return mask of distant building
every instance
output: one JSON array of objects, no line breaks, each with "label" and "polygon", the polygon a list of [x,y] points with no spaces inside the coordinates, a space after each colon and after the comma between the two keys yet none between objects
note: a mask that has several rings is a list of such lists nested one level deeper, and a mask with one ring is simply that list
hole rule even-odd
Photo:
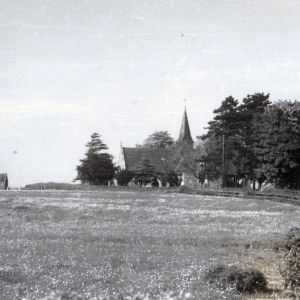
[{"label": "distant building", "polygon": [[176,143],[175,147],[165,148],[161,149],[141,147],[123,147],[121,144],[121,149],[119,159],[119,164],[122,170],[134,171],[137,166],[146,160],[153,166],[158,173],[163,173],[170,169],[174,169],[183,180],[188,178],[189,183],[193,184],[197,179],[189,174],[187,174],[181,165],[181,160],[174,161],[176,149],[180,149],[183,151],[187,151],[193,149],[194,142],[191,136],[190,128],[187,115],[186,109],[185,108],[181,125],[179,137]]},{"label": "distant building", "polygon": [[2,173],[4,174],[0,174],[0,190],[6,190],[8,187],[8,177],[6,173]]}]

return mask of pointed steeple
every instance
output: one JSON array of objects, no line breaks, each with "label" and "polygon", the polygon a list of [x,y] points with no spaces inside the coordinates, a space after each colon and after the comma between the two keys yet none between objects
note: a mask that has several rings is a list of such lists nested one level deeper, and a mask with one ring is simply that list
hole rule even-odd
[{"label": "pointed steeple", "polygon": [[180,133],[178,140],[178,143],[184,144],[189,146],[193,146],[193,140],[191,136],[189,124],[187,115],[186,111],[186,107],[185,106],[184,113],[181,126]]}]

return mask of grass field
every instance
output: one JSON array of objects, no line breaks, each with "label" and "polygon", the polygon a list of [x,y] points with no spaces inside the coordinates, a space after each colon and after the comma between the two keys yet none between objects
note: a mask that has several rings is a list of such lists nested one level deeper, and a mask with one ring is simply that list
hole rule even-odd
[{"label": "grass field", "polygon": [[[232,291],[222,291],[207,283],[204,278],[207,269],[220,265],[235,265],[254,268],[263,272],[267,278],[271,288],[282,288],[278,268],[279,254],[272,250],[274,241],[281,238],[290,228],[300,225],[300,206],[262,200],[178,194],[155,190],[146,191],[116,189],[112,188],[95,191],[15,191],[0,192],[0,299],[106,299],[132,299],[133,295],[140,295],[141,300],[146,295],[151,299],[232,299],[240,297]],[[266,299],[280,297],[280,293],[276,296],[259,295],[242,297],[249,299]]]}]

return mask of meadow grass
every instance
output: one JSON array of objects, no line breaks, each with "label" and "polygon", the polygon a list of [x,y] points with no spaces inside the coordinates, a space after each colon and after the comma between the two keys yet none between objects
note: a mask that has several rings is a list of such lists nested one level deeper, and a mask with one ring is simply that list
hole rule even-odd
[{"label": "meadow grass", "polygon": [[[233,299],[242,297],[229,289],[224,291],[204,281],[207,270],[222,265],[256,269],[262,272],[267,278],[270,288],[282,289],[278,263],[281,255],[273,251],[273,242],[279,239],[292,227],[300,225],[300,207],[288,204],[264,200],[177,194],[156,190],[102,189],[94,191],[4,191],[0,193],[0,299],[147,299],[219,299]],[[248,299],[261,299],[266,295],[252,296]],[[270,297],[280,298],[280,292]]]}]

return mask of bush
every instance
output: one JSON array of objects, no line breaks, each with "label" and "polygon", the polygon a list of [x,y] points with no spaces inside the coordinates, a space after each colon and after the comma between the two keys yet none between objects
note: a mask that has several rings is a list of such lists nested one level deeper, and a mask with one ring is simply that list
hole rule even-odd
[{"label": "bush", "polygon": [[300,228],[292,228],[288,233],[285,240],[284,247],[284,252],[283,266],[281,266],[281,274],[284,280],[285,289],[289,289],[295,291],[300,292]]},{"label": "bush", "polygon": [[134,175],[134,173],[130,171],[125,170],[121,170],[116,174],[116,178],[119,185],[123,186],[127,186],[129,182],[133,179]]},{"label": "bush", "polygon": [[243,294],[245,293],[249,293],[251,294],[259,292],[268,292],[267,285],[267,281],[263,274],[259,271],[250,269],[248,270],[244,270],[234,267],[219,266],[213,269],[207,271],[206,278],[209,283],[213,283],[217,285],[223,289],[234,289],[238,292]]},{"label": "bush", "polygon": [[144,160],[137,164],[135,166],[134,171],[133,169],[135,179],[134,180],[136,184],[142,185],[146,185],[156,180],[157,175],[158,175],[154,165],[153,165],[149,159],[144,159]]},{"label": "bush", "polygon": [[174,187],[179,186],[179,180],[177,175],[174,171],[170,171],[170,172],[163,174],[161,178],[162,181],[162,185],[165,186],[166,186],[168,182],[170,185],[170,187]]},{"label": "bush", "polygon": [[178,189],[178,193],[189,194],[195,194],[195,192],[192,188],[185,186],[180,186]]}]

